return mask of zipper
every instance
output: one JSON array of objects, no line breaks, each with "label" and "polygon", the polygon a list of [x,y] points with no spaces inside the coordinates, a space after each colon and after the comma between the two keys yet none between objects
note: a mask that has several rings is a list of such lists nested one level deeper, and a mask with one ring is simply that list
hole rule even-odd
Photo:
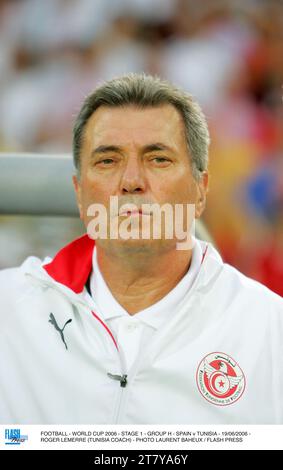
[{"label": "zipper", "polygon": [[115,402],[116,404],[114,410],[113,416],[113,420],[114,424],[119,424],[124,413],[124,410],[129,388],[129,376],[126,372],[126,363],[123,350],[119,348],[118,352],[120,361],[121,369],[121,375],[108,373],[107,375],[113,380],[119,381],[120,385],[117,392],[117,397]]},{"label": "zipper", "polygon": [[127,374],[120,375],[110,374],[112,373],[107,373],[107,375],[111,378],[120,382],[120,386],[123,388],[125,388],[127,384]]},{"label": "zipper", "polygon": [[[141,343],[139,353],[136,360],[130,369],[128,374],[117,375],[116,378],[112,377],[115,380],[120,381],[120,386],[118,392],[118,397],[116,403],[115,411],[114,416],[114,420],[113,418],[115,424],[123,424],[123,419],[127,402],[127,397],[129,393],[130,389],[129,388],[132,380],[135,376],[140,365],[143,359],[143,352],[142,345]],[[119,354],[121,362],[122,371],[126,369],[124,367],[126,363],[123,350],[119,350]],[[125,385],[122,384],[125,383]]]},{"label": "zipper", "polygon": [[[118,424],[124,412],[125,399],[128,393],[128,374],[126,374],[126,363],[123,351],[119,349],[118,345],[111,330],[97,314],[91,310],[90,310],[92,314],[101,324],[105,329],[110,336],[115,346],[115,350],[117,354],[119,359],[120,367],[121,374],[115,374],[111,372],[107,372],[107,376],[111,379],[119,382],[120,386],[118,390],[118,397],[116,402],[117,404],[114,410],[114,423]],[[90,307],[86,304],[88,308]]]}]

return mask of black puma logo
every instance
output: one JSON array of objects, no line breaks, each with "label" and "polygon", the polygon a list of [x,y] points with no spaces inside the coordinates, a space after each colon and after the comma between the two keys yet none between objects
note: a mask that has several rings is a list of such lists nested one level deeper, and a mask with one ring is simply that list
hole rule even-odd
[{"label": "black puma logo", "polygon": [[49,321],[55,328],[60,334],[62,340],[66,348],[67,349],[68,349],[67,344],[66,344],[63,332],[67,324],[68,324],[73,321],[72,320],[72,319],[67,320],[62,329],[58,326],[57,322],[52,312],[51,312],[49,317]]}]

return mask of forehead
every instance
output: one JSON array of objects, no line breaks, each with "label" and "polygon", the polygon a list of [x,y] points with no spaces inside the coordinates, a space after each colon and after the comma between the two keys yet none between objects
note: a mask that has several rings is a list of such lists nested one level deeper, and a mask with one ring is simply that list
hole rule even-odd
[{"label": "forehead", "polygon": [[185,145],[185,136],[183,119],[174,106],[168,104],[156,107],[152,107],[140,108],[133,106],[114,107],[102,106],[96,110],[90,118],[85,129],[85,140],[88,144],[93,145],[107,144],[124,145],[135,143],[137,145],[144,145],[148,143],[157,142],[176,146]]}]

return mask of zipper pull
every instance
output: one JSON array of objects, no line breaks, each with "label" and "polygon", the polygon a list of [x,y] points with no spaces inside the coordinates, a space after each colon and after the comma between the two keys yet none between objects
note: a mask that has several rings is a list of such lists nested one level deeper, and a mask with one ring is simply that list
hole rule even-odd
[{"label": "zipper pull", "polygon": [[127,383],[127,375],[123,374],[125,375],[117,375],[109,373],[106,374],[112,379],[120,381],[120,386],[124,388],[126,387]]}]

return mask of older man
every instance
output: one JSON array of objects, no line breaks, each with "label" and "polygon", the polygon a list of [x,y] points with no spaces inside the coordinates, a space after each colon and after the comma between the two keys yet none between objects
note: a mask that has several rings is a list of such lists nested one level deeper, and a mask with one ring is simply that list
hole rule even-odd
[{"label": "older man", "polygon": [[[189,237],[192,243],[179,247],[176,231],[169,237],[166,230],[173,220],[159,219],[159,237],[151,235],[156,221],[152,207],[172,207],[174,215],[176,207],[194,207],[194,218],[199,218],[204,210],[208,183],[207,169],[209,136],[205,119],[197,103],[187,93],[157,78],[144,75],[129,75],[104,83],[86,99],[76,121],[74,131],[74,159],[78,174],[73,178],[80,214],[88,233],[62,249],[53,259],[40,260],[31,256],[19,268],[2,271],[0,275],[1,322],[0,363],[1,367],[0,420],[6,423],[111,423],[188,424],[283,423],[283,370],[283,303],[281,298],[222,262],[221,257],[211,245]],[[93,205],[104,208],[107,216],[103,223],[104,237],[93,231]],[[187,211],[180,224],[182,228],[190,223]],[[117,203],[115,211],[110,204],[114,197]],[[129,227],[133,236],[124,236]],[[150,236],[143,236],[148,227]],[[114,222],[116,230],[108,229]]]}]

